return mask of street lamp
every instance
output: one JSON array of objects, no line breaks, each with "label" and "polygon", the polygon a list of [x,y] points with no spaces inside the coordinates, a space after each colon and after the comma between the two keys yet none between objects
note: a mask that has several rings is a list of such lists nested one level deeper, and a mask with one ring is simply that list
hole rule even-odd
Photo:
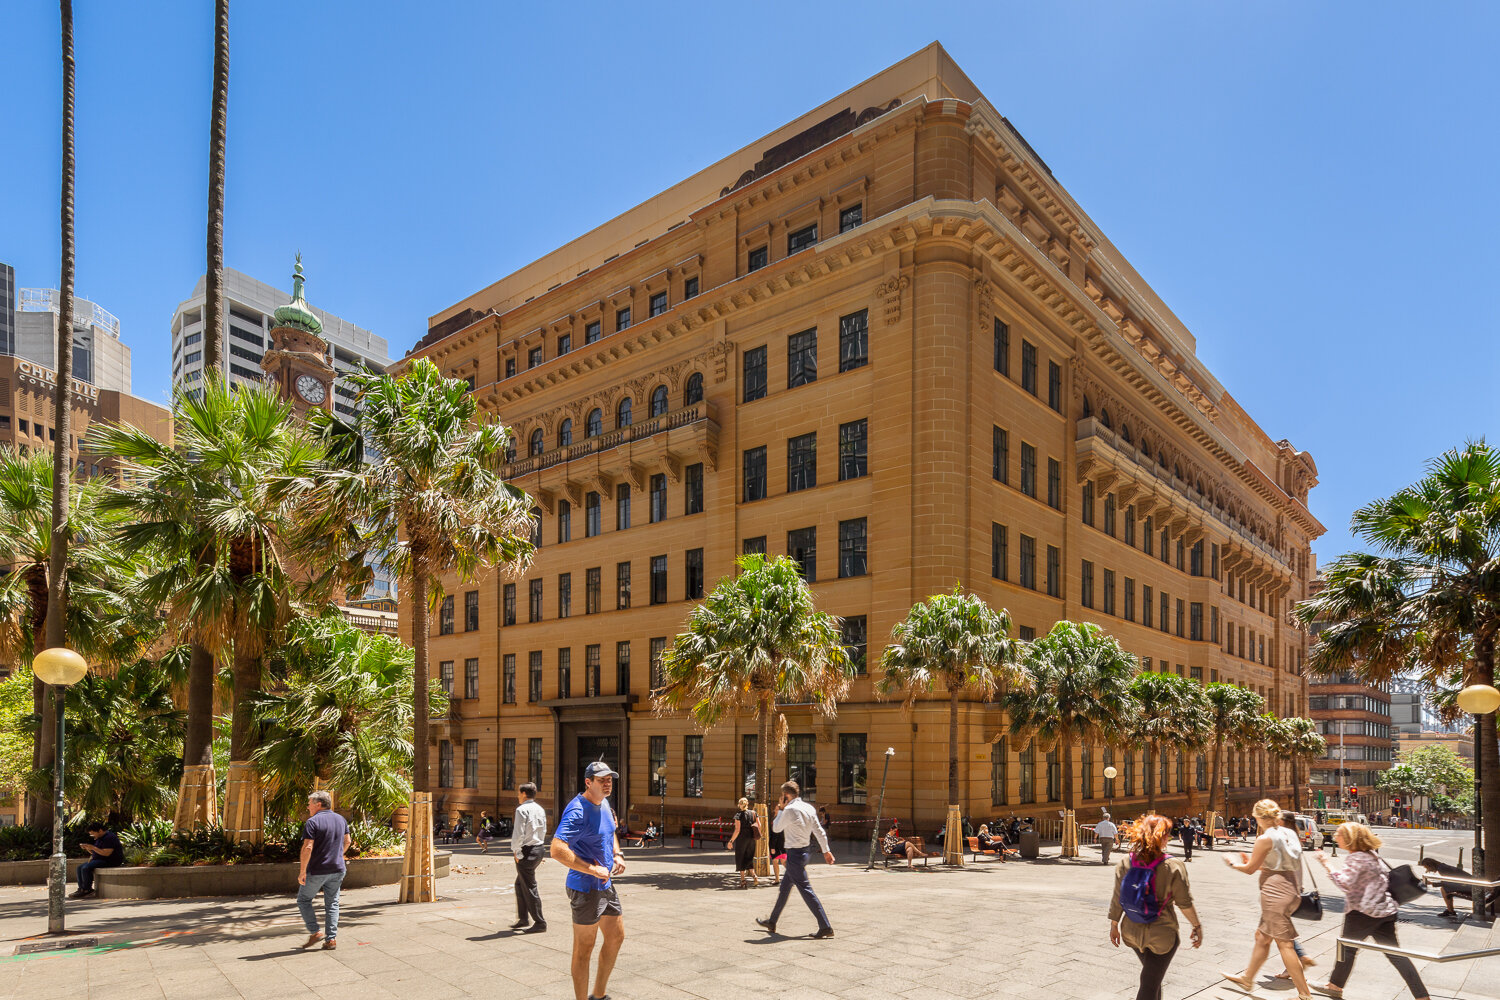
[{"label": "street lamp", "polygon": [[665,800],[667,784],[666,777],[668,770],[667,765],[664,763],[659,765],[655,772],[658,782],[660,794],[660,815],[659,846],[665,848]]},{"label": "street lamp", "polygon": [[896,752],[893,747],[888,747],[885,752],[881,786],[874,823],[872,828],[870,852],[867,870],[873,869],[877,857],[878,841],[878,830],[883,809],[883,800],[889,765]]},{"label": "street lamp", "polygon": [[[1484,851],[1482,837],[1482,799],[1481,788],[1484,754],[1481,750],[1480,724],[1483,716],[1495,712],[1500,706],[1500,691],[1491,685],[1475,684],[1465,688],[1458,693],[1456,700],[1460,709],[1473,716],[1475,741],[1474,796],[1474,823],[1473,874],[1476,879],[1482,879],[1484,868]],[[1473,893],[1473,913],[1476,920],[1483,919],[1488,893],[1475,885]]]},{"label": "street lamp", "polygon": [[1107,808],[1112,816],[1112,803],[1113,783],[1118,774],[1117,770],[1112,764],[1104,769],[1103,774],[1107,782]]},{"label": "street lamp", "polygon": [[48,934],[64,934],[64,900],[67,878],[67,861],[63,843],[65,732],[64,720],[66,689],[84,678],[88,671],[88,664],[76,651],[63,647],[53,647],[38,653],[33,659],[33,672],[36,678],[54,688],[55,718],[53,848],[49,869]]}]

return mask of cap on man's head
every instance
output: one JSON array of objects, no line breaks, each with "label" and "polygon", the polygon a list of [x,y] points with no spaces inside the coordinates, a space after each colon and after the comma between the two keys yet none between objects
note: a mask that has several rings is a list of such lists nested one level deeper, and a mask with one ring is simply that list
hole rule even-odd
[{"label": "cap on man's head", "polygon": [[595,761],[588,765],[585,772],[585,780],[597,779],[607,775],[615,778],[619,777],[618,773],[611,768],[605,761]]}]

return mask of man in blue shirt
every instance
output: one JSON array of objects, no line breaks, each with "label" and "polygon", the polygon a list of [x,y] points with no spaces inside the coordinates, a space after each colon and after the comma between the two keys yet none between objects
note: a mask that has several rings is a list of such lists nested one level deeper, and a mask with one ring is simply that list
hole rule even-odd
[{"label": "man in blue shirt", "polygon": [[326,936],[323,946],[324,950],[336,949],[340,889],[346,870],[344,856],[351,842],[347,823],[343,817],[332,811],[332,796],[326,791],[318,790],[307,796],[309,817],[303,826],[297,904],[309,934],[303,948],[311,947],[324,938],[318,927],[313,902],[320,889],[324,897]]},{"label": "man in blue shirt", "polygon": [[[573,799],[562,812],[550,848],[552,858],[570,870],[566,880],[566,890],[571,905],[574,930],[571,971],[576,1000],[608,1000],[607,983],[625,935],[621,907],[612,879],[625,871],[616,834],[616,819],[608,801],[617,775],[604,761],[596,761],[585,768],[584,791]],[[595,943],[601,929],[603,936],[593,993],[587,990],[591,960]]]}]

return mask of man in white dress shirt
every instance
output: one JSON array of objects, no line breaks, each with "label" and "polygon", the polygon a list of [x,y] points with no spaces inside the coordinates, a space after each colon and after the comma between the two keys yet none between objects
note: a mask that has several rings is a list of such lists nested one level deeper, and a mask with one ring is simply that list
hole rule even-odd
[{"label": "man in white dress shirt", "polygon": [[1108,865],[1114,843],[1118,836],[1118,827],[1112,822],[1109,812],[1104,812],[1100,820],[1096,825],[1095,830],[1096,838],[1100,846],[1103,864]]},{"label": "man in white dress shirt", "polygon": [[786,868],[776,903],[768,919],[757,918],[756,922],[770,933],[775,934],[778,919],[794,884],[819,926],[814,938],[829,938],[835,935],[821,903],[811,887],[806,870],[811,840],[815,837],[822,848],[825,862],[832,865],[834,856],[829,848],[828,840],[814,807],[801,799],[799,785],[792,780],[783,784],[780,810],[773,822],[773,830],[785,836]]},{"label": "man in white dress shirt", "polygon": [[526,929],[527,933],[545,932],[547,926],[542,912],[540,895],[535,870],[548,854],[544,846],[546,827],[545,810],[534,800],[538,790],[535,784],[528,782],[521,785],[518,791],[519,805],[514,814],[512,841],[512,850],[518,872],[515,886],[518,914],[518,921],[511,927],[516,930]]}]

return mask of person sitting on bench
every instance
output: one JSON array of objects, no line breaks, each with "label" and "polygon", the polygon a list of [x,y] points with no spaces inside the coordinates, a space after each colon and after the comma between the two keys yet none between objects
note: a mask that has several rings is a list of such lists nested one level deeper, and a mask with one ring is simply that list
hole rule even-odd
[{"label": "person sitting on bench", "polygon": [[[1444,906],[1443,916],[1451,918],[1458,917],[1452,900],[1459,898],[1472,901],[1475,887],[1465,884],[1443,881],[1438,884]],[[1463,878],[1470,878],[1470,873],[1463,868],[1441,862],[1431,857],[1424,857],[1419,864],[1430,873],[1442,876],[1451,876]],[[1494,908],[1494,899],[1492,894],[1486,901],[1488,906]],[[1487,891],[1480,888],[1481,893]]]},{"label": "person sitting on bench", "polygon": [[987,824],[981,824],[976,839],[980,852],[994,851],[1004,861],[1004,841],[1002,837],[991,835]]},{"label": "person sitting on bench", "polygon": [[907,867],[911,868],[913,859],[920,856],[914,845],[900,837],[896,828],[892,827],[882,841],[882,852],[884,856],[892,858],[905,858],[907,862]]}]

